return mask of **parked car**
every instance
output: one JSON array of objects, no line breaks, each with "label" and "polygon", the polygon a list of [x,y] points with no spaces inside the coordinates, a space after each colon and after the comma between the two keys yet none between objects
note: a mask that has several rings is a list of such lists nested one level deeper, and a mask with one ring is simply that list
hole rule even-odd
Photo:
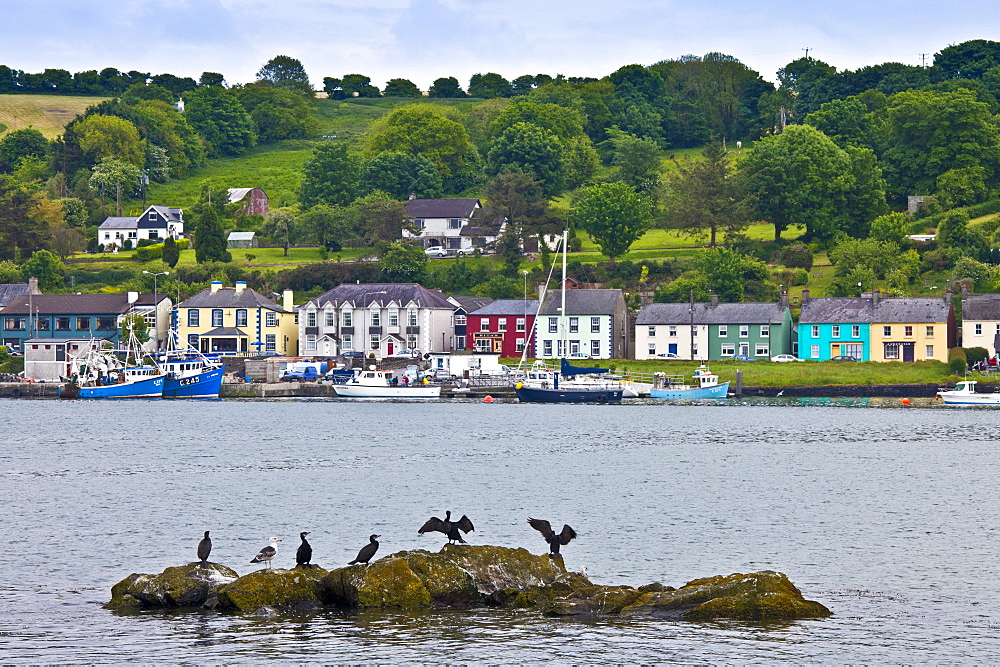
[{"label": "parked car", "polygon": [[660,353],[656,355],[655,354],[656,358],[667,359],[671,359],[678,360],[682,358],[675,353],[666,352],[664,353]]},{"label": "parked car", "polygon": [[804,361],[795,356],[790,354],[781,354],[770,357],[772,362],[789,362]]},{"label": "parked car", "polygon": [[321,376],[315,367],[309,366],[300,370],[290,371],[287,372],[280,378],[281,382],[315,382],[319,380]]},{"label": "parked car", "polygon": [[845,361],[856,362],[860,360],[852,356],[848,355],[838,355],[830,358],[829,361]]},{"label": "parked car", "polygon": [[751,362],[756,361],[756,358],[748,355],[737,354],[730,357],[729,358],[736,361]]},{"label": "parked car", "polygon": [[354,350],[350,351],[346,351],[342,352],[340,356],[347,358],[358,358],[362,359],[366,356],[364,352],[359,350]]},{"label": "parked car", "polygon": [[448,254],[448,251],[441,246],[432,246],[425,249],[425,254],[429,257],[445,258]]}]

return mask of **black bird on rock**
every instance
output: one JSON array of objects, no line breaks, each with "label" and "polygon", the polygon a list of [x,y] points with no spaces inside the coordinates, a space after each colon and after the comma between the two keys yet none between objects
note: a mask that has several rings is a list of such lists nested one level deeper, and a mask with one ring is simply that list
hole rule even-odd
[{"label": "black bird on rock", "polygon": [[359,552],[355,560],[351,561],[348,565],[361,564],[368,564],[370,560],[375,554],[380,546],[376,539],[380,537],[380,535],[371,535],[369,544],[364,546]]},{"label": "black bird on rock", "polygon": [[560,557],[560,545],[566,545],[573,539],[577,537],[575,531],[568,525],[564,525],[561,532],[557,535],[551,528],[549,521],[529,518],[528,522],[530,526],[541,533],[550,547],[549,555],[553,557]]},{"label": "black bird on rock", "polygon": [[205,531],[203,539],[199,543],[197,550],[198,557],[202,563],[206,563],[210,555],[212,548],[212,542],[209,536],[210,531]]},{"label": "black bird on rock", "polygon": [[466,543],[459,531],[460,530],[466,533],[474,531],[474,527],[471,521],[464,515],[456,522],[451,521],[451,512],[446,510],[446,517],[443,521],[436,517],[430,518],[421,528],[417,534],[423,534],[427,532],[442,532],[448,537],[449,543],[454,542]]},{"label": "black bird on rock", "polygon": [[300,532],[301,543],[296,552],[296,562],[297,566],[310,567],[310,563],[312,555],[312,550],[311,545],[307,542],[306,537],[310,532]]}]

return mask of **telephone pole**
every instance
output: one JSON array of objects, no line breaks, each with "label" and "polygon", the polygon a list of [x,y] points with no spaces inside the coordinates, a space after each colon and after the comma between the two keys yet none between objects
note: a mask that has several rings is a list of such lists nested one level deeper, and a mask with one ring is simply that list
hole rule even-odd
[{"label": "telephone pole", "polygon": [[811,47],[806,47],[801,50],[805,51],[805,58],[809,59],[809,51],[812,50]]},{"label": "telephone pole", "polygon": [[920,53],[922,54],[919,54],[921,58],[921,66],[926,69],[926,57],[930,54],[924,53]]}]

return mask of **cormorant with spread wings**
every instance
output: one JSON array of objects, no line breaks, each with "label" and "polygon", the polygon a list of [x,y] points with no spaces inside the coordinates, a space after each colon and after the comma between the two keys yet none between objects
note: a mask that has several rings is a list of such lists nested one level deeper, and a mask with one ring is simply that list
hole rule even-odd
[{"label": "cormorant with spread wings", "polygon": [[467,516],[463,515],[458,521],[451,521],[451,512],[446,510],[446,518],[442,520],[436,517],[431,518],[419,529],[418,534],[423,534],[427,532],[442,532],[448,537],[449,543],[455,542],[466,543],[459,531],[460,530],[466,533],[474,530],[474,526]]},{"label": "cormorant with spread wings", "polygon": [[568,524],[563,526],[562,531],[557,534],[553,531],[549,521],[529,518],[528,522],[530,526],[541,533],[550,547],[550,556],[555,557],[560,557],[560,545],[566,545],[573,539],[577,537],[576,533]]}]

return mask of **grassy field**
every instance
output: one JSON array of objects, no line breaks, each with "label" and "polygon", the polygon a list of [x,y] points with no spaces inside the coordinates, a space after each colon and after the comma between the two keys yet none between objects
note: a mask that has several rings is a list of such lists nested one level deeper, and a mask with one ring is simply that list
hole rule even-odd
[{"label": "grassy field", "polygon": [[40,131],[46,138],[51,140],[62,133],[66,124],[88,107],[106,99],[102,97],[47,95],[0,95],[0,125],[5,127],[0,133],[32,127]]},{"label": "grassy field", "polygon": [[[289,255],[285,258],[283,248],[267,248],[231,249],[233,261],[237,265],[254,269],[277,270],[326,261],[353,260],[374,254],[372,248],[346,248],[339,252],[332,252],[323,260],[320,248],[309,248],[289,248]],[[133,261],[134,251],[121,251],[116,255],[109,253],[88,254],[84,256],[90,260],[102,260],[69,265],[86,270],[96,270],[119,268],[144,269],[150,266],[161,268],[160,259],[145,263]],[[194,266],[196,262],[194,250],[181,250],[178,266]],[[252,262],[247,259],[246,254],[254,255]]]}]

